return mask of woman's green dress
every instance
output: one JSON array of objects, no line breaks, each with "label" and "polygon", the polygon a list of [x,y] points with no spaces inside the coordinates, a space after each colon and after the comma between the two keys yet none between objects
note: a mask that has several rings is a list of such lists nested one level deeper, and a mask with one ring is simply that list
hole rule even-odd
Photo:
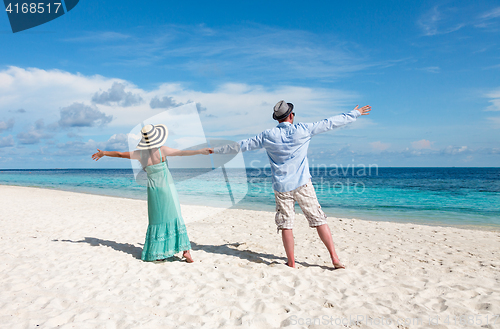
[{"label": "woman's green dress", "polygon": [[[183,219],[181,213],[178,195],[171,175],[165,162],[145,167],[148,181],[147,187],[148,205],[148,215],[149,223],[141,259],[145,261],[153,261],[168,258],[181,251],[190,250],[191,246]],[[160,155],[161,160],[161,150]]]}]

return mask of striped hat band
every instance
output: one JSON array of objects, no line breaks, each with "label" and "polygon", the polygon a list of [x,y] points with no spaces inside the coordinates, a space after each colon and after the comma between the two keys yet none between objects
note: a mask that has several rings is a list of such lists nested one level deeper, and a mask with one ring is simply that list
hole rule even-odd
[{"label": "striped hat band", "polygon": [[166,142],[168,135],[168,130],[166,126],[161,124],[155,125],[150,124],[145,126],[141,130],[142,138],[138,145],[137,144],[137,149],[141,149],[144,150],[148,149],[157,148],[161,146]]}]

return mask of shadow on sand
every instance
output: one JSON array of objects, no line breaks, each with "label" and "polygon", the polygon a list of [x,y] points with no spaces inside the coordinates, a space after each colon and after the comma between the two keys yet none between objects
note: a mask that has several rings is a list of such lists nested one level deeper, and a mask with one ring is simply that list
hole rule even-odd
[{"label": "shadow on sand", "polygon": [[[255,252],[248,249],[242,250],[236,249],[244,244],[241,243],[229,243],[221,245],[207,245],[199,244],[195,242],[191,242],[192,250],[196,251],[200,250],[209,253],[232,256],[255,263],[260,263],[268,265],[277,264],[286,264],[286,257],[280,257],[272,254]],[[129,243],[121,243],[114,241],[90,237],[86,237],[82,240],[75,241],[71,240],[51,240],[57,242],[82,243],[86,243],[92,246],[104,246],[109,247],[117,251],[126,253],[137,259],[141,259],[142,248]],[[305,262],[296,262],[296,264],[306,267],[318,267],[327,270],[331,270],[334,268],[323,265],[311,264]],[[170,260],[181,260],[177,256]]]},{"label": "shadow on sand", "polygon": [[81,243],[86,243],[92,246],[104,246],[109,247],[117,251],[123,252],[129,254],[137,259],[141,259],[142,248],[136,246],[132,244],[126,243],[119,243],[114,241],[108,240],[99,239],[99,238],[86,237],[82,240],[75,241],[71,240],[53,240],[51,241],[58,242]]},{"label": "shadow on sand", "polygon": [[[256,263],[262,263],[267,265],[278,264],[286,264],[287,260],[287,257],[280,257],[272,254],[255,252],[248,249],[240,250],[235,248],[237,248],[244,244],[242,243],[229,243],[221,245],[204,245],[191,242],[192,248],[194,250],[201,250],[210,253],[220,254],[232,256],[245,260]],[[325,270],[332,270],[335,268],[322,265],[312,264],[307,263],[302,261],[300,262],[296,261],[296,264],[305,267],[318,267]]]}]

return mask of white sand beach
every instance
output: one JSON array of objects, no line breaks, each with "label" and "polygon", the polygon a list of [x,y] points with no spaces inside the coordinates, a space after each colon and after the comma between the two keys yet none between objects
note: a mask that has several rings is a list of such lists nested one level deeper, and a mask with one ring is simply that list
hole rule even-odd
[{"label": "white sand beach", "polygon": [[181,206],[193,248],[194,264],[179,261],[150,263],[141,261],[140,256],[147,226],[147,206],[143,201],[35,188],[0,186],[1,211],[0,220],[0,327],[6,328],[279,328],[500,328],[500,232],[337,218],[328,219],[339,256],[346,266],[346,270],[333,270],[325,247],[302,215],[297,216],[294,233],[297,270],[287,267],[281,236],[275,233],[274,213],[268,212],[230,209],[226,210],[197,206]]}]

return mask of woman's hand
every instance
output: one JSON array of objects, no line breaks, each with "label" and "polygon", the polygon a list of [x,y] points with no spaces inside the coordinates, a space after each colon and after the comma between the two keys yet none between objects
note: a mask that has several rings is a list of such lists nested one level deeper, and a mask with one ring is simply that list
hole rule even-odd
[{"label": "woman's hand", "polygon": [[92,155],[92,159],[96,161],[100,159],[100,158],[104,156],[104,152],[98,149],[97,148],[98,152],[97,152]]},{"label": "woman's hand", "polygon": [[213,149],[211,148],[202,148],[204,149],[200,149],[200,154],[207,155],[211,154],[212,152],[213,154]]}]

